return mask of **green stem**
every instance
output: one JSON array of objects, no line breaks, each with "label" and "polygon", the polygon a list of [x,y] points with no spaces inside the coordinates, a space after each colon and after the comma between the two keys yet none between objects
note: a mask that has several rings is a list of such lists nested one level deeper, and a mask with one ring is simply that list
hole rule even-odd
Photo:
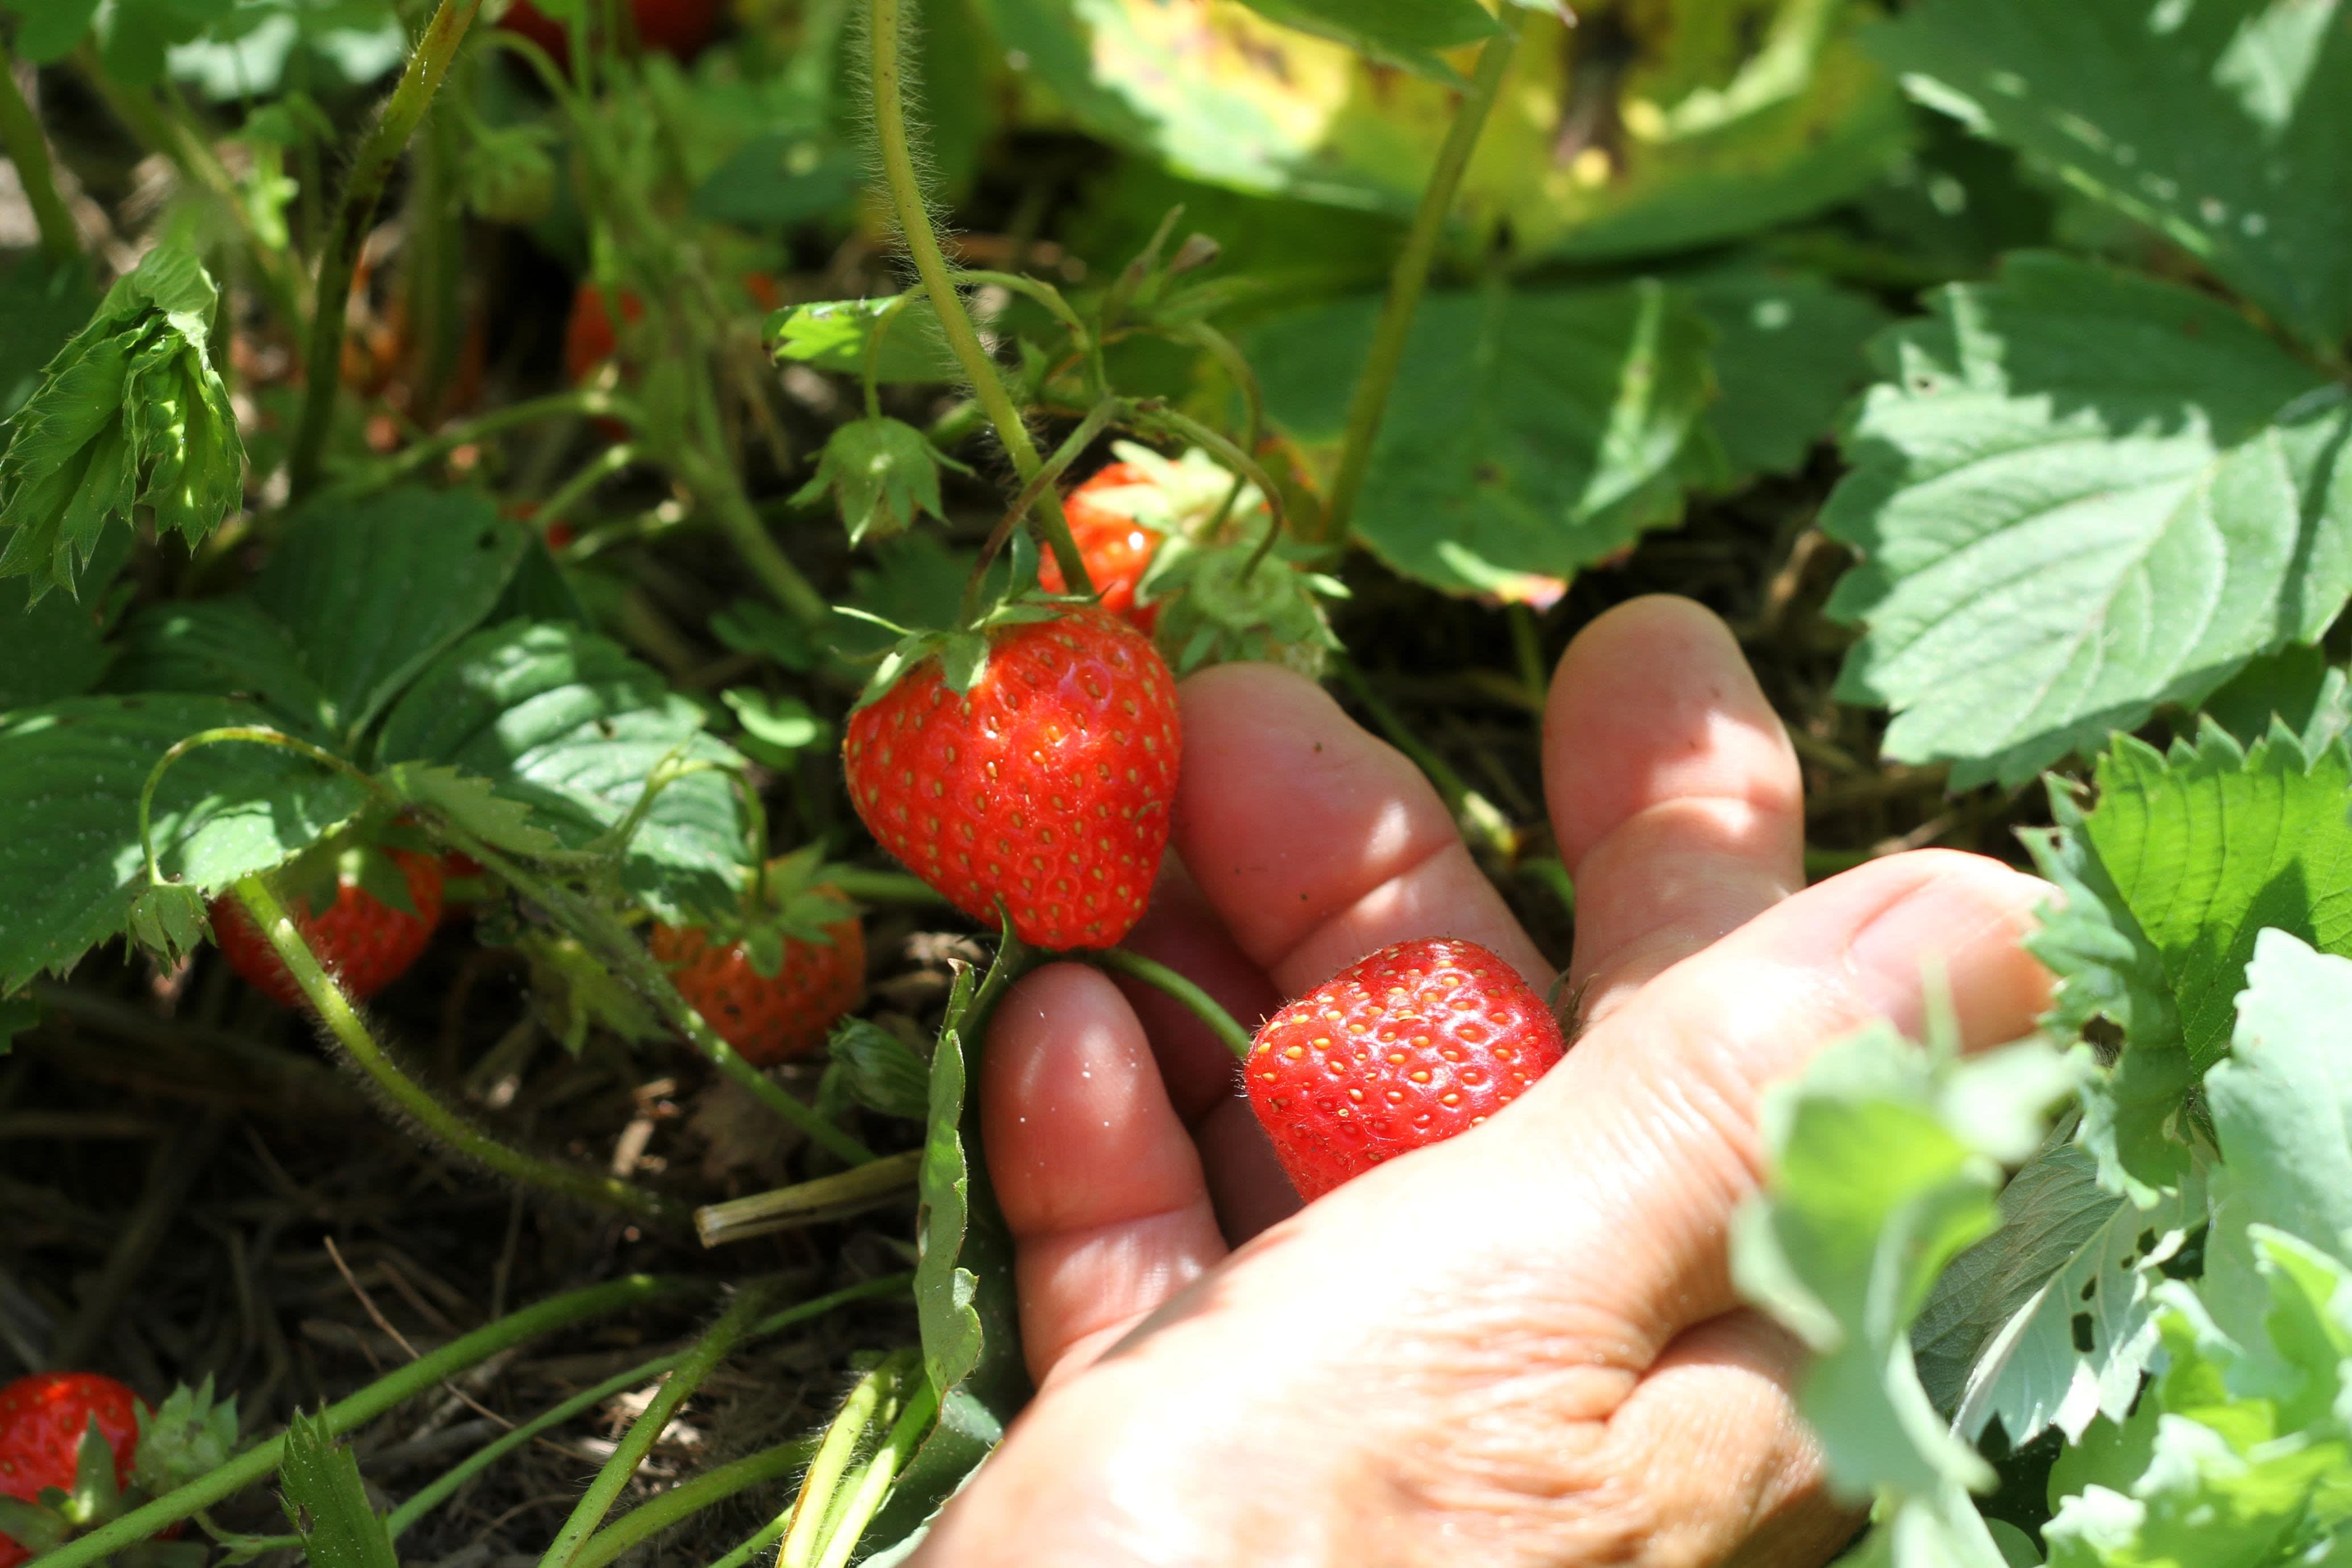
[{"label": "green stem", "polygon": [[1162,992],[1190,1010],[1238,1059],[1247,1059],[1254,1039],[1224,1008],[1198,985],[1169,967],[1129,950],[1115,948],[1096,952],[1092,956],[1102,967],[1138,979]]},{"label": "green stem", "polygon": [[806,1464],[816,1447],[815,1439],[804,1437],[783,1443],[701,1474],[662,1493],[590,1538],[572,1559],[572,1568],[600,1568],[656,1534],[705,1509],[759,1484],[784,1475]]},{"label": "green stem", "polygon": [[730,466],[700,453],[680,453],[673,464],[682,479],[696,492],[759,581],[786,611],[808,626],[819,626],[831,619],[831,605],[782,552],[742,489]]},{"label": "green stem", "polygon": [[810,1568],[821,1542],[825,1518],[835,1510],[835,1493],[878,1410],[909,1373],[919,1374],[919,1352],[899,1351],[869,1372],[851,1393],[826,1432],[796,1500],[792,1521],[777,1558],[777,1568]]},{"label": "green stem", "polygon": [[320,469],[341,381],[341,363],[351,289],[359,255],[388,181],[404,148],[429,105],[482,0],[441,0],[389,100],[354,154],[339,210],[320,263],[311,326],[305,395],[289,458],[290,499],[299,502],[314,488]]},{"label": "green stem", "polygon": [[[320,1414],[323,1428],[330,1437],[352,1432],[407,1401],[504,1351],[555,1330],[688,1291],[708,1289],[707,1282],[636,1276],[552,1298],[458,1338],[326,1408]],[[193,1481],[44,1556],[42,1568],[87,1568],[273,1475],[283,1458],[285,1439],[282,1434],[241,1453]]]},{"label": "green stem", "polygon": [[915,1185],[925,1152],[916,1150],[876,1159],[845,1171],[788,1187],[697,1208],[694,1218],[701,1242],[707,1247],[846,1216],[890,1200]]},{"label": "green stem", "polygon": [[454,847],[469,855],[602,956],[619,979],[647,998],[713,1064],[781,1117],[849,1164],[863,1164],[876,1158],[873,1152],[804,1101],[798,1100],[736,1053],[677,990],[669,975],[631,932],[596,903],[548,879],[538,876],[462,830],[444,822],[440,833]]},{"label": "green stem", "polygon": [[[1035,446],[963,305],[939,244],[912,155],[904,101],[902,0],[871,0],[870,51],[873,107],[884,174],[911,259],[939,317],[947,341],[1024,482],[1033,478],[1042,463]],[[1072,592],[1092,594],[1093,585],[1068,528],[1058,497],[1048,490],[1041,499],[1042,529]]]},{"label": "green stem", "polygon": [[1391,276],[1389,290],[1367,358],[1351,394],[1341,457],[1319,529],[1320,539],[1343,541],[1363,485],[1392,384],[1399,370],[1412,323],[1459,184],[1514,55],[1519,34],[1516,30],[1493,38],[1483,47],[1469,91],[1459,106],[1424,190],[1412,226]]},{"label": "green stem", "polygon": [[[448,1499],[475,1476],[524,1444],[625,1390],[640,1386],[674,1370],[690,1352],[690,1346],[645,1362],[577,1394],[530,1421],[501,1435],[400,1505],[386,1518],[387,1528],[395,1539]],[[901,1294],[911,1286],[912,1274],[898,1274],[860,1283],[771,1314],[744,1332],[745,1342],[763,1338],[849,1303]]]},{"label": "green stem", "polygon": [[667,1226],[683,1225],[688,1217],[674,1203],[622,1181],[524,1155],[472,1128],[403,1072],[384,1055],[339,985],[330,977],[274,893],[258,876],[248,876],[235,883],[234,895],[268,942],[335,1041],[395,1105],[457,1152],[498,1173],[583,1203]]},{"label": "green stem", "polygon": [[890,300],[877,316],[861,354],[861,376],[866,417],[877,420],[881,416],[878,384],[880,353],[887,331],[918,296],[914,290],[904,290]]},{"label": "green stem", "polygon": [[914,1388],[880,1447],[856,1474],[850,1494],[827,1533],[826,1545],[814,1568],[845,1568],[866,1528],[887,1497],[894,1480],[939,1412],[939,1396],[928,1375],[917,1375]]},{"label": "green stem", "polygon": [[78,258],[81,250],[77,226],[56,184],[54,167],[46,137],[16,80],[13,56],[0,40],[0,150],[5,150],[18,173],[20,184],[35,216],[43,249],[52,263],[60,266]]},{"label": "green stem", "polygon": [[227,726],[204,731],[182,739],[168,749],[152,767],[142,785],[136,814],[137,829],[151,883],[162,885],[164,881],[152,835],[152,800],[167,770],[190,752],[212,744],[241,742],[267,745],[286,750],[353,779],[372,793],[382,793],[375,781],[344,759],[312,743],[262,726]]},{"label": "green stem", "polygon": [[641,423],[641,415],[631,401],[609,390],[583,388],[549,395],[511,404],[461,424],[447,426],[432,437],[407,447],[365,472],[317,491],[314,499],[322,502],[362,494],[431,466],[461,447],[483,443],[509,430],[544,420],[569,416],[617,418],[634,426]]},{"label": "green stem", "polygon": [[565,518],[604,481],[638,461],[641,455],[634,446],[624,442],[606,448],[597,458],[583,467],[533,510],[530,521],[543,534]]},{"label": "green stem", "polygon": [[823,880],[854,900],[872,904],[921,906],[948,904],[946,898],[929,884],[911,874],[852,867],[833,867],[826,869]]},{"label": "green stem", "polygon": [[1117,398],[1106,397],[1097,405],[1026,482],[983,544],[966,584],[961,608],[961,624],[971,626],[979,617],[981,595],[991,565],[1019,523],[1123,408]]},{"label": "green stem", "polygon": [[762,1286],[743,1287],[715,1325],[677,1365],[600,1470],[541,1561],[541,1568],[572,1568],[590,1533],[597,1528],[682,1405],[733,1348],[763,1306],[767,1291]]},{"label": "green stem", "polygon": [[1244,579],[1271,552],[1288,523],[1280,490],[1252,454],[1245,452],[1221,433],[1176,410],[1163,406],[1150,409],[1145,422],[1162,426],[1205,448],[1237,474],[1246,478],[1260,489],[1270,515],[1266,531],[1244,568]]}]

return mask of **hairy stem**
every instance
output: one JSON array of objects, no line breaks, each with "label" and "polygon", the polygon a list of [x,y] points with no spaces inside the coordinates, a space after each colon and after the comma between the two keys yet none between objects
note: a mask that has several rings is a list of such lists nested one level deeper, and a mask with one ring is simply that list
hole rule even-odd
[{"label": "hairy stem", "polygon": [[1253,1046],[1253,1037],[1226,1010],[1197,984],[1167,966],[1129,950],[1113,948],[1091,955],[1101,967],[1142,981],[1167,994],[1194,1015],[1238,1060],[1246,1058]]},{"label": "hairy stem", "polygon": [[971,625],[979,616],[982,590],[997,554],[1010,540],[1013,531],[1082,453],[1122,409],[1118,398],[1104,397],[1026,482],[983,544],[966,584],[961,608],[961,623]]},{"label": "hairy stem", "polygon": [[1424,190],[1403,249],[1396,264],[1372,342],[1351,396],[1340,460],[1318,534],[1324,540],[1344,540],[1369,468],[1371,452],[1401,363],[1410,329],[1458,187],[1515,52],[1519,35],[1516,30],[1493,38],[1483,47],[1469,91],[1459,106]]},{"label": "hairy stem", "polygon": [[[690,1291],[708,1289],[708,1282],[636,1276],[559,1296],[509,1315],[463,1336],[364,1387],[320,1413],[325,1436],[344,1435],[499,1352],[555,1330]],[[286,1438],[281,1434],[241,1453],[200,1478],[44,1556],[44,1568],[87,1568],[273,1475],[282,1460]]]},{"label": "hairy stem", "polygon": [[541,1559],[541,1568],[571,1568],[588,1537],[601,1522],[683,1403],[732,1349],[763,1307],[768,1290],[757,1285],[743,1288],[718,1321],[668,1375],[664,1384],[608,1458]]},{"label": "hairy stem", "polygon": [[[648,1360],[579,1393],[491,1441],[401,1504],[386,1519],[387,1529],[395,1539],[452,1496],[469,1479],[524,1444],[625,1390],[640,1386],[674,1370],[691,1351],[691,1346]],[[912,1274],[898,1274],[860,1283],[770,1314],[744,1332],[745,1342],[763,1338],[849,1303],[902,1294],[911,1287]]]},{"label": "hairy stem", "polygon": [[[1023,481],[1031,480],[1042,464],[1035,446],[965,309],[942,253],[923,194],[911,147],[904,101],[904,24],[901,0],[871,0],[871,80],[874,113],[885,177],[910,258],[939,317],[948,342]],[[1044,493],[1038,511],[1045,543],[1054,552],[1070,591],[1091,594],[1094,589],[1068,528],[1057,494]]]},{"label": "hairy stem", "polygon": [[766,1449],[698,1475],[656,1496],[590,1538],[572,1559],[572,1568],[600,1568],[665,1529],[756,1485],[777,1479],[805,1465],[817,1446],[814,1438],[800,1437]]},{"label": "hairy stem", "polygon": [[928,1375],[918,1373],[897,1419],[877,1450],[853,1477],[847,1498],[839,1510],[816,1568],[845,1568],[865,1530],[889,1493],[888,1489],[939,1413],[939,1396]]},{"label": "hairy stem", "polygon": [[910,1375],[921,1376],[919,1352],[900,1351],[872,1370],[853,1390],[825,1433],[794,1506],[793,1518],[777,1559],[777,1568],[810,1568],[824,1540],[824,1526],[835,1510],[836,1494],[869,1427],[897,1395],[898,1385]]},{"label": "hairy stem", "polygon": [[58,192],[47,142],[32,110],[16,81],[13,57],[0,39],[0,143],[17,171],[21,187],[35,216],[43,251],[53,264],[64,265],[80,256],[79,237],[70,212]]},{"label": "hairy stem", "polygon": [[429,105],[482,0],[441,0],[396,87],[354,154],[340,206],[320,263],[309,350],[305,395],[290,453],[290,495],[299,502],[314,488],[322,462],[341,381],[341,363],[351,289],[360,251],[396,163]]},{"label": "hairy stem", "polygon": [[338,1046],[401,1110],[457,1153],[507,1177],[595,1206],[666,1226],[682,1226],[688,1217],[676,1204],[619,1180],[526,1155],[474,1129],[403,1072],[386,1057],[339,985],[328,974],[276,896],[258,876],[247,876],[235,884],[235,897],[273,949]]}]

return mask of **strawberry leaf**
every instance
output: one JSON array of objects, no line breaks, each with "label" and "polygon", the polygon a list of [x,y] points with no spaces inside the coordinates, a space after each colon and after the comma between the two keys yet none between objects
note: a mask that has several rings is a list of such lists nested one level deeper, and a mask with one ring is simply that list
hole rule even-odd
[{"label": "strawberry leaf", "polygon": [[1828,500],[1821,527],[1863,557],[1836,587],[1829,613],[1868,628],[1840,675],[1839,696],[1894,710],[1884,752],[1904,762],[1952,761],[1952,787],[2022,783],[2042,766],[2145,721],[2160,702],[2195,703],[2256,655],[2319,637],[2352,593],[2352,470],[2336,458],[2352,426],[2352,400],[2263,336],[2230,306],[2205,294],[2044,254],[2012,256],[1996,281],[1944,289],[1933,318],[1901,324],[1873,346],[1881,376],[1843,439],[1853,468]]},{"label": "strawberry leaf", "polygon": [[305,1556],[315,1568],[398,1568],[392,1538],[383,1521],[370,1506],[355,1458],[347,1445],[333,1441],[321,1416],[298,1411],[289,1424],[279,1476],[283,1510],[301,1539]]},{"label": "strawberry leaf", "polygon": [[[767,331],[772,350],[779,360],[804,364],[818,370],[856,376],[863,374],[869,343],[891,299],[801,303],[779,311],[770,319]],[[962,373],[947,345],[935,311],[927,299],[917,299],[899,310],[889,321],[875,356],[877,382],[887,384],[945,382],[959,379]]]},{"label": "strawberry leaf", "polygon": [[[78,698],[0,716],[0,994],[16,990],[42,971],[64,972],[91,946],[129,931],[134,905],[151,886],[139,833],[137,803],[152,769],[169,747],[199,731],[234,725],[267,725],[270,715],[248,702],[193,695]],[[164,773],[154,796],[153,840],[165,879],[205,894],[217,893],[242,876],[278,867],[355,817],[366,798],[358,784],[278,747],[230,742],[190,751]],[[158,907],[150,934],[185,934]]]},{"label": "strawberry leaf", "polygon": [[530,804],[499,795],[490,781],[464,774],[456,768],[410,763],[392,764],[379,777],[400,796],[496,849],[524,857],[541,857],[561,847],[561,839],[534,820]]},{"label": "strawberry leaf", "polygon": [[946,459],[918,429],[887,416],[859,419],[838,427],[827,441],[814,476],[793,498],[796,504],[811,505],[831,492],[852,544],[901,534],[924,512],[944,521],[938,469]]}]

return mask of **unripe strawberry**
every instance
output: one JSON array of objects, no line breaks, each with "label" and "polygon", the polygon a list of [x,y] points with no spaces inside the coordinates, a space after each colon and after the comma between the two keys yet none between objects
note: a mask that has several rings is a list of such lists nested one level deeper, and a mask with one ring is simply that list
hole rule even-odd
[{"label": "unripe strawberry", "polygon": [[1509,965],[1480,944],[1454,939],[1424,939],[1383,948],[1273,1015],[1256,1035],[1244,1068],[1249,1099],[1294,1184],[1310,1201],[1387,1159],[1444,1140],[1482,1122],[1523,1092],[1564,1055],[1560,1026],[1545,1002]]},{"label": "unripe strawberry", "polygon": [[1054,950],[1114,947],[1140,917],[1167,842],[1181,747],[1172,675],[1148,638],[1123,620],[1092,607],[1045,619],[1026,619],[986,632],[985,661],[969,689],[960,695],[947,682],[940,654],[929,654],[848,721],[844,758],[853,804],[878,842],[970,917],[994,925],[1001,898],[1020,940]]}]

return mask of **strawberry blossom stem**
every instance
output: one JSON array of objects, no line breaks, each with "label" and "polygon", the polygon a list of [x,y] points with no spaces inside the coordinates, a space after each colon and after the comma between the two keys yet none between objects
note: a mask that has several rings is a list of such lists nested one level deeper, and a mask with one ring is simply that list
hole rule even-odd
[{"label": "strawberry blossom stem", "polygon": [[939,1413],[939,1396],[928,1375],[917,1374],[896,1420],[876,1453],[851,1478],[846,1498],[839,1508],[816,1568],[845,1568],[866,1529],[888,1494],[890,1487]]},{"label": "strawberry blossom stem", "polygon": [[1321,540],[1344,540],[1364,482],[1391,390],[1400,368],[1410,330],[1459,185],[1512,60],[1520,34],[1515,30],[1492,38],[1482,48],[1469,91],[1459,106],[1423,191],[1412,228],[1395,267],[1370,350],[1352,393],[1339,462],[1318,531]]},{"label": "strawberry blossom stem", "polygon": [[681,1225],[688,1217],[674,1203],[622,1181],[528,1156],[474,1129],[398,1068],[383,1051],[347,997],[320,963],[280,901],[259,876],[247,876],[235,884],[234,896],[260,931],[336,1043],[397,1107],[457,1152],[504,1176],[595,1206],[665,1226]]},{"label": "strawberry blossom stem", "polygon": [[13,57],[0,39],[0,143],[18,173],[20,185],[35,217],[42,248],[53,265],[67,264],[81,255],[79,234],[70,212],[58,192],[47,142],[34,113],[16,80]]},{"label": "strawberry blossom stem", "polygon": [[[886,183],[915,269],[937,312],[948,342],[1023,481],[1031,480],[1042,464],[1035,445],[966,310],[947,265],[929,215],[911,147],[904,99],[904,21],[901,0],[871,0],[869,48],[874,117]],[[1040,527],[1063,572],[1065,582],[1074,592],[1092,593],[1092,584],[1069,531],[1058,497],[1048,490],[1040,497]]]},{"label": "strawberry blossom stem", "polygon": [[[505,1317],[461,1337],[366,1386],[320,1413],[322,1429],[329,1437],[349,1433],[498,1353],[555,1330],[709,1287],[705,1281],[635,1276],[555,1297]],[[44,1568],[87,1568],[274,1475],[284,1457],[285,1438],[282,1434],[245,1451],[193,1481],[43,1556]]]},{"label": "strawberry blossom stem", "polygon": [[961,617],[964,625],[972,625],[979,616],[981,595],[990,566],[1012,536],[1013,531],[1123,408],[1118,399],[1107,397],[1097,404],[1027,481],[983,544],[964,590]]},{"label": "strawberry blossom stem", "polygon": [[1092,955],[1103,968],[1140,981],[1164,993],[1194,1015],[1239,1060],[1247,1058],[1254,1039],[1231,1015],[1202,988],[1168,966],[1129,950],[1114,948]]},{"label": "strawberry blossom stem", "polygon": [[755,1320],[770,1293],[762,1283],[744,1286],[714,1326],[677,1364],[606,1461],[541,1559],[541,1568],[572,1568],[592,1531],[600,1524],[684,1402],[727,1355]]},{"label": "strawberry blossom stem", "polygon": [[836,1511],[841,1485],[868,1429],[907,1377],[922,1375],[919,1352],[899,1351],[867,1373],[851,1393],[827,1429],[794,1505],[792,1520],[777,1559],[777,1568],[811,1568],[824,1540],[826,1523]]},{"label": "strawberry blossom stem", "polygon": [[305,395],[289,459],[291,498],[300,501],[315,486],[324,457],[339,386],[349,300],[360,251],[395,164],[430,104],[482,0],[440,0],[389,100],[354,153],[339,210],[320,263],[310,340]]}]

